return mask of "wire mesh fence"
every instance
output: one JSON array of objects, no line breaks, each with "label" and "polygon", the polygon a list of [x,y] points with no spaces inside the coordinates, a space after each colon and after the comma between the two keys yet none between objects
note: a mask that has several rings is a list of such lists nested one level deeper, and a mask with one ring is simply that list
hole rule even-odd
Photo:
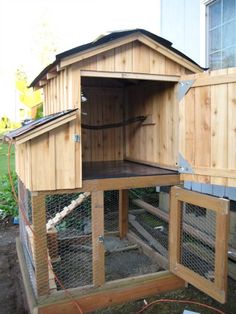
[{"label": "wire mesh fence", "polygon": [[33,224],[32,223],[32,214],[31,195],[30,191],[27,190],[24,185],[20,180],[18,180],[19,190],[18,188],[19,194],[19,209],[20,207],[19,215],[19,219],[20,239],[21,241],[24,254],[27,268],[31,284],[35,295],[37,294],[36,288],[35,271],[35,267],[32,249],[31,247],[31,243],[32,239],[29,235],[30,233],[29,225]]},{"label": "wire mesh fence", "polygon": [[63,285],[62,286],[56,282],[57,290],[61,290],[63,288],[69,288],[80,287],[92,284],[92,263],[91,212],[91,199],[90,195],[83,198],[83,194],[76,194],[49,195],[45,197],[47,222],[46,226],[47,230],[47,241],[49,254],[53,268],[53,271]]},{"label": "wire mesh fence", "polygon": [[213,210],[208,209],[185,202],[182,202],[183,209],[182,210],[181,238],[180,257],[181,255],[181,264],[198,274],[214,282],[215,254],[215,244],[216,222],[216,214]]},{"label": "wire mesh fence", "polygon": [[[93,270],[96,266],[93,255],[92,228],[92,206],[90,193],[53,194],[39,197],[35,196],[25,189],[24,185],[20,182],[19,187],[20,195],[21,213],[20,234],[31,283],[36,295],[47,295],[59,290],[80,287],[93,287]],[[104,196],[104,221],[105,281],[109,281],[156,272],[160,270],[159,265],[143,251],[142,247],[128,238],[120,239],[119,230],[119,191],[105,191]],[[129,214],[129,221],[135,220],[136,224],[145,230],[153,239],[152,243],[135,229],[133,224],[129,224],[129,229],[135,231],[138,237],[155,248],[155,243],[162,242],[168,249],[168,234],[168,225],[158,218],[135,205],[134,199],[151,200],[152,204],[158,205],[158,195],[154,189],[139,189],[129,191],[129,202],[128,206]]]}]

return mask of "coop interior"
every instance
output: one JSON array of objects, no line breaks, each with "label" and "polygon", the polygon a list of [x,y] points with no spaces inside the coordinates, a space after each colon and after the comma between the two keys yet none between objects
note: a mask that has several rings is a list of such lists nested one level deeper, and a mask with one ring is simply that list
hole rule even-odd
[{"label": "coop interior", "polygon": [[82,121],[82,149],[83,171],[83,179],[91,179],[105,177],[117,177],[137,175],[145,175],[166,174],[161,168],[165,168],[176,169],[177,161],[177,107],[175,89],[176,83],[172,82],[152,81],[145,80],[100,78],[82,77],[81,89],[82,93],[81,117]]},{"label": "coop interior", "polygon": [[[104,208],[103,233],[94,240],[94,235],[98,221],[94,222],[91,197],[91,193],[49,194],[33,203],[31,192],[25,189],[20,181],[21,205],[24,215],[32,225],[37,224],[37,220],[43,222],[43,214],[36,210],[45,206],[46,212],[46,246],[47,258],[50,262],[51,267],[46,264],[46,270],[41,267],[36,277],[36,267],[35,242],[38,246],[37,258],[45,262],[44,257],[40,256],[45,251],[41,242],[32,232],[31,228],[21,216],[20,223],[20,235],[29,278],[36,297],[41,295],[54,295],[61,290],[73,288],[81,288],[85,291],[94,287],[116,280],[132,278],[143,275],[152,274],[168,269],[169,200],[169,193],[170,187],[163,187],[159,193],[154,187],[138,189],[132,189],[124,191],[113,190],[104,192]],[[181,224],[181,263],[195,272],[210,281],[214,281],[215,254],[214,250],[215,242],[215,220],[214,213],[203,208],[183,203],[183,216]],[[128,215],[127,226],[121,227],[121,204],[127,205]],[[96,245],[100,245],[104,249],[98,259]]]}]

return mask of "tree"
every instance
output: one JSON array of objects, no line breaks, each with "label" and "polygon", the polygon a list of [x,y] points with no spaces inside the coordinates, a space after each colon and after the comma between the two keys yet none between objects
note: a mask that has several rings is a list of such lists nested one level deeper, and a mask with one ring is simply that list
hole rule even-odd
[{"label": "tree", "polygon": [[35,92],[32,88],[28,88],[27,83],[27,76],[23,70],[21,69],[17,69],[16,74],[16,88],[19,93],[19,98],[20,102],[26,106],[30,111],[31,117],[34,118],[37,112],[37,110],[31,110],[34,108],[40,106],[42,107],[43,99],[41,90],[36,90]]}]

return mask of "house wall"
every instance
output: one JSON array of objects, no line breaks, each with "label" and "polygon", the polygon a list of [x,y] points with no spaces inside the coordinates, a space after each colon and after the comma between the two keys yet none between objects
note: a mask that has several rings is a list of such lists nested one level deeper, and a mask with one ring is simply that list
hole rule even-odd
[{"label": "house wall", "polygon": [[202,66],[206,66],[205,57],[205,5],[203,0],[170,0],[172,1],[161,0],[160,23],[160,36],[161,36],[173,42],[173,46],[187,55]]}]

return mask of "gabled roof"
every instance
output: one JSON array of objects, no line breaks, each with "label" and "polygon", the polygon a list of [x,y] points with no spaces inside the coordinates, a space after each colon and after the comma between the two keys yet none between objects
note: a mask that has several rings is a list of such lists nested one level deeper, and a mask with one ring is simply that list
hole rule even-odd
[{"label": "gabled roof", "polygon": [[69,110],[68,110],[49,115],[43,117],[33,121],[27,124],[8,133],[4,135],[4,140],[9,141],[15,141],[19,144],[23,143],[29,140],[38,136],[54,129],[62,125],[75,119],[76,117],[76,113],[77,109],[71,109]]},{"label": "gabled roof", "polygon": [[30,87],[34,87],[47,73],[58,65],[64,59],[80,53],[85,53],[89,50],[98,48],[105,44],[111,43],[128,36],[136,34],[141,34],[149,38],[155,42],[163,46],[180,57],[190,62],[194,65],[201,70],[206,70],[203,68],[190,58],[178,50],[173,47],[171,42],[146,30],[142,29],[133,29],[131,30],[119,31],[115,31],[103,36],[100,36],[92,42],[76,47],[56,55],[56,59],[53,63],[49,65],[34,79],[30,85]]}]

